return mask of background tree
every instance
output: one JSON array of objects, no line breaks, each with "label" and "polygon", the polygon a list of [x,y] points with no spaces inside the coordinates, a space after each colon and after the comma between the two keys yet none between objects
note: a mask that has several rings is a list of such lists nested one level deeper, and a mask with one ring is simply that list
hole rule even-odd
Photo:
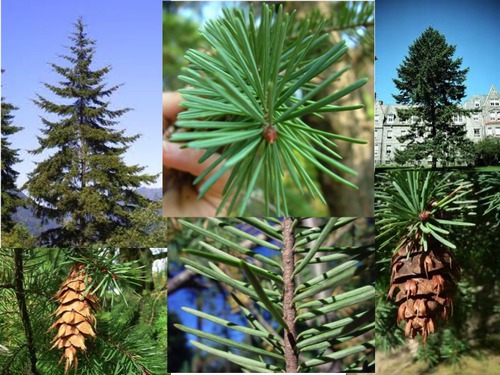
[{"label": "background tree", "polygon": [[477,166],[496,166],[500,165],[500,139],[496,137],[492,136],[488,136],[474,144],[475,162]]},{"label": "background tree", "polygon": [[[347,369],[356,372],[373,370],[373,276],[373,221],[366,219],[345,218],[328,220],[318,219],[260,219],[250,218],[238,220],[179,220],[169,243],[169,252],[173,249],[175,253],[169,260],[169,309],[183,322],[170,329],[180,347],[185,339],[176,329],[196,335],[184,357],[185,371],[199,371],[235,372],[243,369],[265,369],[269,372],[282,371],[307,371],[312,369],[323,372],[336,372]],[[288,260],[291,241],[295,241],[296,261]],[[289,266],[296,267],[293,277],[290,272]],[[170,290],[175,283],[177,290]],[[298,335],[294,342],[291,335]],[[178,289],[181,282],[184,289]]]},{"label": "background tree", "polygon": [[14,117],[13,112],[19,108],[5,101],[4,96],[1,99],[1,224],[2,233],[10,231],[14,227],[15,223],[12,217],[18,207],[22,203],[16,183],[18,172],[14,169],[14,165],[20,161],[17,149],[13,149],[9,137],[23,129],[13,124]]},{"label": "background tree", "polygon": [[116,130],[117,119],[130,110],[129,108],[114,110],[109,108],[110,103],[106,99],[118,89],[119,85],[107,87],[103,81],[111,66],[93,70],[91,66],[95,52],[94,41],[88,38],[82,20],[78,19],[75,25],[75,31],[70,38],[73,44],[69,48],[70,54],[62,56],[71,66],[65,67],[55,64],[50,65],[63,79],[58,86],[47,83],[43,85],[65,102],[57,104],[38,94],[35,104],[48,113],[55,115],[56,119],[42,118],[44,128],[39,139],[40,147],[30,152],[36,155],[48,151],[53,153],[45,160],[37,163],[36,168],[29,175],[25,186],[34,204],[36,215],[44,220],[54,219],[59,226],[42,232],[39,240],[43,245],[56,246],[76,246],[83,247],[98,243],[108,244],[109,237],[119,228],[131,226],[131,214],[147,205],[148,200],[135,191],[141,184],[153,182],[157,177],[141,173],[144,168],[137,165],[127,166],[122,157],[129,147],[139,136],[125,136],[123,130]]},{"label": "background tree", "polygon": [[399,94],[393,95],[397,103],[408,105],[408,108],[397,110],[399,117],[403,120],[410,120],[411,124],[408,133],[398,138],[399,143],[407,143],[406,149],[398,151],[397,156],[398,162],[411,162],[414,155],[413,149],[417,149],[422,159],[426,159],[431,155],[433,169],[437,166],[438,161],[445,165],[454,155],[460,152],[460,146],[465,143],[466,132],[464,127],[453,124],[453,117],[457,115],[468,115],[475,110],[465,110],[460,107],[460,102],[464,98],[466,88],[464,84],[468,68],[461,69],[462,58],[454,58],[456,47],[447,43],[445,36],[435,29],[429,27],[410,45],[408,54],[397,70],[398,78],[393,79]]},{"label": "background tree", "polygon": [[[489,363],[498,355],[498,320],[500,286],[499,281],[499,261],[495,254],[499,240],[500,210],[498,193],[499,173],[467,173],[456,171],[448,174],[437,173],[432,175],[398,172],[377,175],[376,196],[376,212],[378,236],[377,256],[379,269],[376,285],[376,296],[377,368],[383,373],[394,373],[404,369],[408,373],[427,373],[431,367],[444,367],[435,373],[446,372],[448,368],[459,363],[463,373],[497,372],[498,367],[490,367]],[[409,301],[424,300],[427,317],[433,314],[434,305],[427,302],[434,299],[437,293],[439,302],[453,295],[453,311],[433,317],[435,323],[432,335],[427,324],[427,339],[424,346],[420,336],[405,338],[405,324],[397,322],[413,318],[413,310],[405,311],[403,317],[398,318],[398,310]],[[405,266],[393,268],[392,264],[401,260],[400,256],[406,243],[417,234],[426,236],[427,250],[417,249],[408,255],[408,260],[427,253],[434,261],[412,268],[412,275],[406,274]],[[451,267],[447,267],[448,262],[438,254],[442,250],[442,246],[446,246],[453,262]],[[451,274],[457,266],[462,270],[459,283],[454,282]],[[399,287],[390,287],[396,283],[402,285],[404,298],[395,297],[402,291]],[[413,211],[410,207],[417,204],[425,210]],[[425,197],[431,198],[431,205],[420,206],[430,200]],[[433,283],[439,280],[445,281],[439,285]],[[427,294],[422,293],[428,285]],[[471,200],[470,196],[476,198],[477,202]],[[417,286],[413,288],[413,280]]]},{"label": "background tree", "polygon": [[[83,250],[55,249],[49,252],[45,249],[16,250],[1,248],[0,256],[0,374],[23,374],[56,375],[71,372],[88,375],[109,374],[166,374],[167,313],[165,306],[165,269],[151,273],[145,279],[144,269],[152,270],[152,261],[142,257],[138,260],[128,261],[122,252],[116,249],[89,249]],[[145,254],[152,249],[135,249],[138,253]],[[149,279],[154,287],[149,288],[143,283]]]}]

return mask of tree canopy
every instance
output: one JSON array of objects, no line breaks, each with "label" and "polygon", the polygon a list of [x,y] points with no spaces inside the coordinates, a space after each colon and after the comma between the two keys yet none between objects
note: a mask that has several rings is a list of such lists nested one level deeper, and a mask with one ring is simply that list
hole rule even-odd
[{"label": "tree canopy", "polygon": [[460,154],[462,146],[467,146],[466,131],[462,126],[454,125],[454,116],[461,115],[468,115],[473,111],[460,108],[460,102],[465,96],[465,81],[468,68],[461,68],[463,58],[454,58],[456,47],[447,43],[445,36],[429,26],[410,46],[407,55],[397,70],[398,78],[393,79],[399,94],[392,95],[397,103],[407,105],[405,109],[398,109],[398,116],[403,120],[411,120],[410,130],[403,136],[397,139],[401,142],[408,142],[405,150],[397,151],[397,163],[407,163],[413,159],[417,150],[422,159],[432,157],[432,167],[436,167],[438,162],[445,164],[453,161],[456,154]]}]

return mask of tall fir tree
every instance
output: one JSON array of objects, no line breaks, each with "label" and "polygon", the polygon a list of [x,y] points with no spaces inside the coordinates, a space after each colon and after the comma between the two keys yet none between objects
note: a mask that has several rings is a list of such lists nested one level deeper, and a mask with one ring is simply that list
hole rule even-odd
[{"label": "tall fir tree", "polygon": [[396,154],[396,160],[399,164],[414,160],[425,160],[431,155],[433,169],[437,166],[438,161],[445,164],[453,161],[462,148],[467,146],[471,142],[465,137],[466,133],[465,127],[454,125],[453,117],[457,115],[467,116],[474,111],[461,109],[460,102],[465,96],[466,87],[464,84],[468,68],[461,69],[462,58],[453,58],[457,47],[447,43],[445,36],[429,26],[414,42],[409,48],[409,53],[397,70],[398,78],[392,79],[400,93],[393,96],[398,104],[408,105],[408,108],[397,110],[399,117],[403,120],[410,120],[411,124],[409,131],[397,140],[403,143],[408,142],[404,150],[399,150]]},{"label": "tall fir tree", "polygon": [[61,57],[71,64],[67,67],[51,64],[52,68],[64,78],[58,85],[44,84],[55,95],[63,99],[64,103],[55,103],[40,95],[33,102],[58,120],[41,119],[44,125],[43,136],[38,137],[40,147],[30,152],[36,155],[49,151],[53,152],[46,160],[37,163],[25,186],[35,204],[35,214],[44,220],[54,219],[58,225],[42,233],[39,240],[44,246],[76,246],[83,247],[95,244],[105,244],[117,229],[130,226],[133,214],[147,205],[149,201],[135,191],[140,185],[153,182],[157,177],[143,173],[144,168],[137,165],[127,166],[122,158],[132,143],[138,139],[139,135],[125,136],[124,131],[115,129],[119,118],[128,112],[130,108],[114,110],[109,108],[110,102],[105,100],[121,86],[105,87],[104,76],[111,70],[110,66],[93,70],[91,66],[95,52],[95,41],[88,38],[82,18],[75,22],[76,31],[69,37],[73,44],[68,48],[70,53]]},{"label": "tall fir tree", "polygon": [[13,124],[14,116],[12,112],[19,109],[12,104],[5,102],[4,96],[1,99],[1,216],[2,214],[1,227],[3,233],[11,230],[15,224],[12,218],[12,214],[16,211],[17,207],[22,204],[22,200],[19,196],[19,191],[16,185],[18,173],[12,166],[20,161],[18,150],[12,148],[8,137],[22,130],[22,128]]}]

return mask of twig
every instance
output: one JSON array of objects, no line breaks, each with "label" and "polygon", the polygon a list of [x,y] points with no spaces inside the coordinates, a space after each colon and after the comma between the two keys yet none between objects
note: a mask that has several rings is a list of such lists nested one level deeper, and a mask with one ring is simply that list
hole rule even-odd
[{"label": "twig", "polygon": [[286,373],[297,373],[298,367],[298,361],[299,353],[296,346],[297,335],[295,326],[296,310],[295,305],[293,301],[295,286],[293,274],[295,266],[294,257],[294,242],[292,222],[292,218],[286,216],[283,220],[283,228],[284,246],[282,251],[283,265],[283,278],[284,282],[283,305],[284,320],[287,325],[284,340],[286,367]]},{"label": "twig", "polygon": [[27,347],[29,352],[31,367],[31,371],[33,375],[39,375],[36,365],[37,363],[36,354],[36,350],[33,339],[33,333],[26,304],[24,285],[23,260],[22,249],[14,249],[15,275],[14,286],[17,300],[22,319],[27,341]]},{"label": "twig", "polygon": [[146,368],[143,364],[136,360],[141,358],[141,357],[128,352],[127,350],[121,347],[119,343],[116,343],[110,339],[104,339],[104,341],[114,347],[126,357],[133,363],[141,367],[141,375],[153,375],[153,373]]}]

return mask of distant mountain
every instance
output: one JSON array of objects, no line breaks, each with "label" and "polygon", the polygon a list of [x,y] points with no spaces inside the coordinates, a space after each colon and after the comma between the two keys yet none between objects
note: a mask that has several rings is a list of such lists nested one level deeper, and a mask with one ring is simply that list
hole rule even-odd
[{"label": "distant mountain", "polygon": [[[57,227],[55,220],[50,220],[46,223],[42,225],[42,221],[35,216],[32,208],[28,207],[29,208],[19,207],[13,216],[14,221],[18,223],[22,224],[27,227],[28,231],[35,236],[37,236],[41,233],[49,229]],[[162,188],[156,188],[140,187],[137,191],[138,193],[152,201],[157,201],[161,200],[162,196]],[[28,197],[22,192],[18,194],[22,198],[26,198]]]},{"label": "distant mountain", "polygon": [[162,199],[162,188],[155,188],[141,187],[137,189],[138,193],[152,201],[158,201]]},{"label": "distant mountain", "polygon": [[[49,221],[43,225],[41,220],[35,216],[31,207],[19,207],[16,211],[12,216],[14,221],[23,225],[27,228],[29,232],[35,236],[37,236],[44,231],[53,228],[57,226],[54,220]],[[27,199],[27,197],[24,193],[20,192],[19,197],[23,199]]]}]

